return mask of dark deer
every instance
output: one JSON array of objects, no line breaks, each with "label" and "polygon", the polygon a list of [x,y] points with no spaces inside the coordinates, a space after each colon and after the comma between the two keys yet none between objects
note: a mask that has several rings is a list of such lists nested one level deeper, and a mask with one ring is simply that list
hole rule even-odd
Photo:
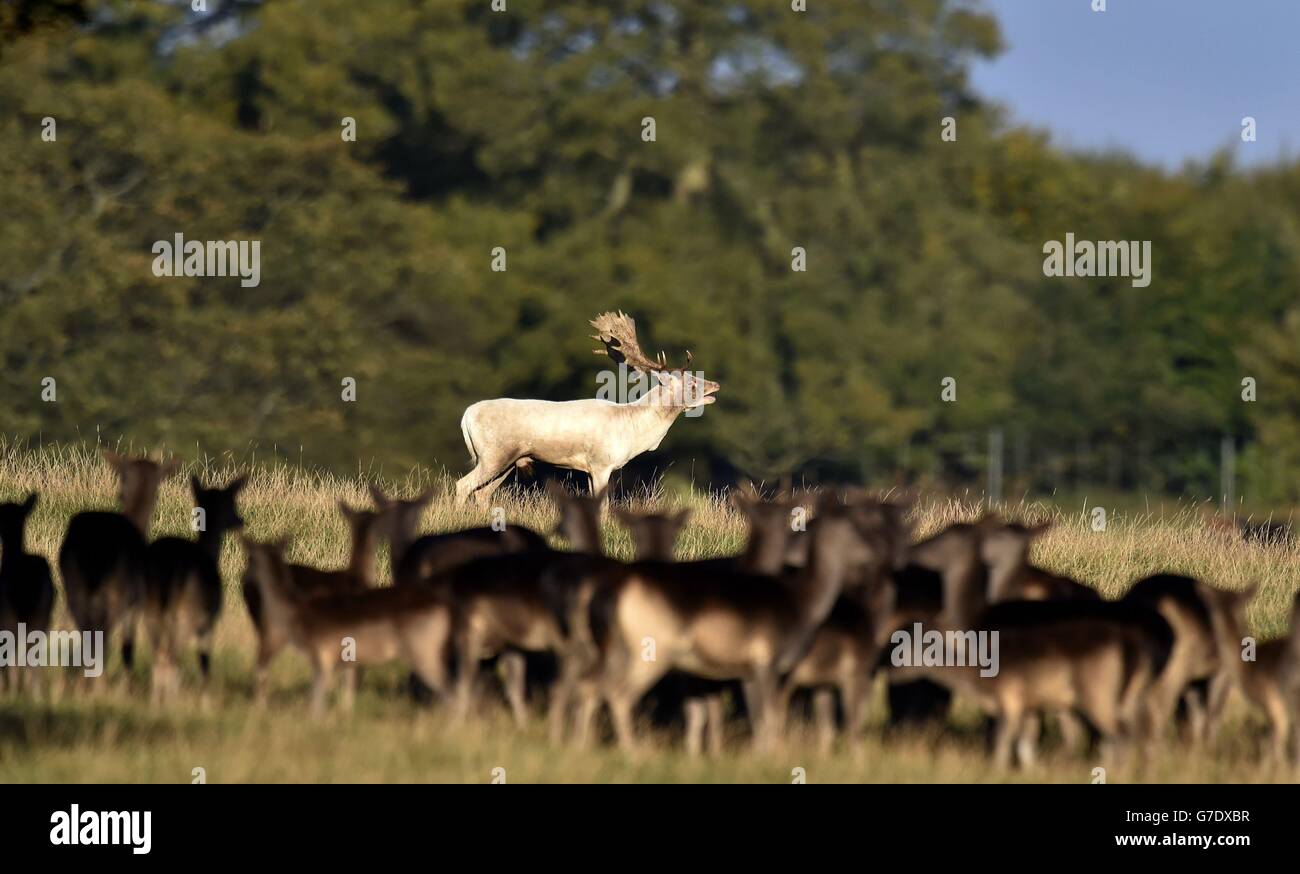
[{"label": "dark deer", "polygon": [[982,520],[981,558],[988,567],[988,598],[993,602],[1016,600],[1098,600],[1101,596],[1095,589],[1067,577],[1054,574],[1030,563],[1029,552],[1033,541],[1051,527],[1051,521],[1031,526],[1002,522],[995,517],[990,516]]},{"label": "dark deer", "polygon": [[1153,742],[1162,737],[1182,700],[1187,706],[1193,743],[1199,744],[1216,737],[1219,719],[1233,686],[1240,681],[1241,643],[1247,629],[1245,610],[1256,590],[1254,585],[1239,591],[1220,590],[1196,579],[1178,575],[1160,574],[1137,581],[1124,596],[1125,601],[1141,604],[1159,612],[1174,630],[1174,645],[1167,664],[1151,693],[1148,705],[1148,730]]},{"label": "dark deer", "polygon": [[524,526],[509,525],[499,529],[488,526],[421,536],[417,536],[419,520],[433,495],[432,490],[427,490],[413,499],[397,499],[386,496],[380,487],[371,485],[370,491],[377,509],[382,516],[381,529],[389,539],[393,585],[409,585],[428,581],[455,567],[481,557],[520,552],[549,552],[546,537]]},{"label": "dark deer", "polygon": [[646,562],[631,565],[619,579],[598,592],[591,612],[604,657],[603,689],[621,746],[634,745],[633,709],[644,693],[667,671],[675,668],[712,679],[737,679],[745,683],[747,701],[757,746],[768,746],[777,728],[777,690],[780,676],[791,669],[804,654],[816,630],[830,613],[844,580],[874,558],[872,550],[860,535],[853,509],[824,502],[811,526],[812,540],[808,567],[768,577],[682,563]]},{"label": "dark deer", "polygon": [[447,662],[452,616],[451,607],[441,592],[427,587],[387,587],[338,592],[305,593],[282,557],[282,544],[244,541],[249,563],[245,582],[258,590],[262,628],[277,639],[302,651],[311,662],[314,677],[310,712],[317,718],[323,715],[336,670],[345,672],[342,707],[350,711],[354,702],[358,667],[401,659],[417,673],[421,680],[442,693],[447,689]]},{"label": "dark deer", "polygon": [[[54,589],[49,565],[44,557],[26,552],[25,529],[28,518],[37,504],[38,496],[33,492],[21,503],[0,503],[0,630],[18,634],[20,624],[24,633],[32,631],[49,632],[54,595]],[[17,667],[0,669],[0,688],[4,687],[11,676],[14,689],[20,688],[24,671]]]},{"label": "dark deer", "polygon": [[1288,744],[1294,744],[1293,761],[1300,762],[1300,724],[1297,720],[1297,711],[1300,707],[1300,593],[1296,593],[1290,613],[1289,633],[1284,637],[1258,644],[1253,661],[1242,661],[1242,688],[1247,700],[1265,712],[1271,724],[1271,751],[1273,762],[1282,766],[1288,759]]},{"label": "dark deer", "polygon": [[103,632],[106,639],[117,629],[122,629],[122,657],[128,672],[133,666],[135,627],[144,591],[145,558],[150,526],[161,482],[177,470],[179,463],[174,459],[163,462],[123,456],[103,448],[101,454],[117,473],[122,512],[90,511],[78,513],[70,520],[60,552],[58,562],[70,613],[80,629]]},{"label": "dark deer", "polygon": [[912,548],[913,562],[942,574],[944,589],[943,607],[930,629],[959,642],[970,642],[982,635],[998,634],[998,673],[982,677],[979,665],[910,666],[903,671],[923,675],[971,697],[995,720],[994,759],[1000,765],[1011,764],[1014,745],[1022,764],[1030,764],[1035,753],[1039,713],[1081,713],[1111,747],[1122,748],[1142,727],[1146,697],[1168,662],[1174,638],[1168,623],[1154,610],[1139,602],[1088,600],[1011,601],[989,605],[988,577],[981,559],[982,536],[989,523],[956,524]]},{"label": "dark deer", "polygon": [[243,520],[237,511],[236,498],[248,479],[241,475],[224,488],[205,489],[196,476],[191,476],[191,487],[196,509],[201,510],[202,525],[195,540],[173,537],[158,538],[147,547],[143,611],[144,625],[154,650],[152,685],[153,703],[158,704],[179,690],[178,656],[191,645],[197,644],[203,696],[205,700],[211,673],[211,635],[222,607],[223,589],[219,566],[221,549],[226,532],[242,530]]},{"label": "dark deer", "polygon": [[[338,507],[349,527],[351,548],[348,565],[341,570],[324,570],[298,564],[284,564],[289,586],[306,598],[329,596],[363,592],[373,587],[375,582],[379,514],[371,511],[355,510],[340,500]],[[257,585],[250,566],[244,576],[242,590],[246,605],[258,636],[258,647],[254,694],[257,702],[265,702],[269,665],[280,650],[292,642],[283,634],[285,625],[265,622],[263,615],[262,588]]]}]

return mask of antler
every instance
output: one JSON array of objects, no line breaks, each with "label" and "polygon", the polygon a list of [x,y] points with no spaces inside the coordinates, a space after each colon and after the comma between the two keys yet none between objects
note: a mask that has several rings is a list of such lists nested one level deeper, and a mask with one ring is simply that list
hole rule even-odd
[{"label": "antler", "polygon": [[620,311],[601,314],[589,323],[599,332],[591,337],[605,344],[605,349],[593,350],[595,354],[606,354],[617,363],[627,363],[630,367],[647,373],[667,369],[666,357],[662,351],[657,359],[649,359],[641,350],[637,340],[634,319]]}]

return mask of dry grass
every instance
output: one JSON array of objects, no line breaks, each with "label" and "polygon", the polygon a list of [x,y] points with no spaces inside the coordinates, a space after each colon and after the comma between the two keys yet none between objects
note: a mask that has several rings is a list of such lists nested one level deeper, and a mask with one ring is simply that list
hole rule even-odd
[{"label": "dry grass", "polygon": [[[282,655],[274,669],[272,705],[263,713],[248,705],[254,638],[237,586],[244,558],[232,540],[221,557],[228,598],[216,639],[214,706],[201,712],[192,697],[160,713],[148,708],[146,668],[127,678],[114,662],[96,694],[87,697],[54,682],[51,700],[11,699],[0,704],[0,781],[190,781],[193,768],[204,767],[209,781],[490,781],[494,768],[504,768],[509,782],[586,781],[789,782],[794,767],[806,768],[808,781],[1090,781],[1096,762],[1051,751],[1032,772],[1000,773],[985,762],[975,713],[959,708],[956,730],[943,735],[884,738],[876,720],[865,737],[825,755],[798,729],[774,754],[756,756],[738,738],[719,759],[691,760],[666,736],[633,757],[611,749],[557,749],[548,743],[540,721],[519,733],[497,713],[460,730],[447,726],[440,712],[417,709],[401,695],[404,674],[399,666],[368,672],[355,714],[315,724],[306,719],[307,665],[296,655]],[[996,508],[1017,518],[1055,517],[1056,523],[1037,548],[1036,562],[1093,584],[1110,597],[1141,576],[1164,569],[1196,575],[1230,589],[1258,580],[1262,587],[1250,610],[1251,630],[1262,639],[1282,634],[1300,566],[1300,549],[1256,546],[1204,523],[1202,508],[1184,504],[1167,513],[1109,514],[1105,531],[1092,531],[1089,514],[1024,503]],[[293,536],[290,559],[333,568],[344,564],[348,544],[337,501],[367,506],[366,482],[284,466],[255,466],[240,503],[251,537]],[[0,443],[0,500],[12,500],[36,489],[42,496],[28,531],[28,549],[54,557],[68,518],[79,509],[112,507],[116,490],[109,468],[83,447],[49,447],[36,450]],[[1264,724],[1235,699],[1218,749],[1200,755],[1174,747],[1140,771],[1112,770],[1108,780],[1261,781],[1294,779],[1296,775],[1255,762]],[[682,540],[682,557],[700,557],[737,551],[744,537],[744,524],[719,495],[697,494],[675,496],[649,495],[636,502],[694,510]],[[184,534],[189,528],[188,476],[177,476],[162,491],[153,534]],[[550,532],[557,519],[549,503],[538,495],[511,493],[499,500],[510,522]],[[441,479],[425,527],[435,531],[485,523],[486,511],[454,507],[448,481]],[[925,535],[950,522],[977,516],[985,508],[969,502],[933,499],[918,506],[918,528]],[[228,460],[195,468],[209,482],[223,483],[242,471]],[[631,553],[627,532],[612,523],[604,531],[608,550],[623,558]],[[430,483],[419,475],[385,487],[409,495]],[[387,579],[387,555],[382,553],[380,574]],[[196,668],[189,664],[185,679],[192,685]],[[58,622],[68,625],[60,605]]]}]

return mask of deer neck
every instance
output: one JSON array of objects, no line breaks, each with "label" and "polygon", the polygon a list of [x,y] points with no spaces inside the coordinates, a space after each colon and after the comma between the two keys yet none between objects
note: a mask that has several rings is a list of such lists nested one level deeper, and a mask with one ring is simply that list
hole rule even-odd
[{"label": "deer neck", "polygon": [[198,547],[216,563],[219,559],[225,528],[224,526],[218,525],[216,526],[209,526],[198,532],[197,541]]},{"label": "deer neck", "polygon": [[[416,539],[414,529],[405,529],[392,532],[389,541],[391,580],[396,580],[400,562]],[[354,532],[353,554],[355,558],[357,545]]]},{"label": "deer neck", "polygon": [[1027,569],[1027,563],[1019,560],[1012,560],[988,566],[987,571],[987,589],[989,600],[994,601],[1003,600],[1013,584],[1024,576]]},{"label": "deer neck", "polygon": [[6,565],[16,564],[15,560],[25,553],[24,542],[24,529],[21,525],[13,529],[0,530],[0,571],[4,570]]},{"label": "deer neck", "polygon": [[151,521],[157,502],[157,493],[141,491],[127,496],[123,506],[122,515],[128,519],[147,540],[151,525]]},{"label": "deer neck", "polygon": [[349,574],[362,582],[368,587],[373,586],[376,574],[376,561],[373,532],[369,529],[359,530],[354,528],[351,539],[351,551],[349,563],[347,570]]},{"label": "deer neck", "polygon": [[943,612],[946,624],[960,628],[969,627],[984,611],[988,604],[989,579],[987,570],[977,554],[972,554],[942,570],[943,586]]},{"label": "deer neck", "polygon": [[661,385],[657,385],[635,401],[622,405],[631,417],[636,435],[636,442],[643,447],[641,451],[657,447],[677,417],[686,409],[679,405],[673,405],[671,393]]},{"label": "deer neck", "polygon": [[755,528],[751,532],[741,559],[742,567],[746,572],[769,576],[777,575],[784,568],[788,542],[787,529],[783,528],[781,535],[775,536],[768,532],[763,532]]},{"label": "deer neck", "polygon": [[826,619],[839,595],[848,569],[848,563],[841,550],[835,547],[828,535],[814,533],[808,564],[792,577],[800,617],[804,624],[816,626]]}]

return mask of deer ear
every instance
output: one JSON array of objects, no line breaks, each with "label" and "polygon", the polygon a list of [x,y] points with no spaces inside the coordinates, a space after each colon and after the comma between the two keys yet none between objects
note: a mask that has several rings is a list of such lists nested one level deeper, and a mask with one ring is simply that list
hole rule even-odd
[{"label": "deer ear", "polygon": [[431,485],[413,499],[413,502],[421,506],[426,505],[432,501],[435,493],[435,487]]},{"label": "deer ear", "polygon": [[178,471],[180,467],[180,460],[174,456],[159,464],[160,478],[165,479],[170,477]]},{"label": "deer ear", "polygon": [[556,503],[560,503],[568,499],[569,495],[567,491],[556,480],[548,480],[545,487],[547,495]]},{"label": "deer ear", "polygon": [[631,511],[623,507],[612,507],[611,511],[617,520],[625,526],[631,528],[637,522],[640,517]]},{"label": "deer ear", "polygon": [[1028,530],[1031,537],[1038,537],[1050,530],[1054,525],[1054,521],[1050,519],[1028,527]]},{"label": "deer ear", "polygon": [[355,517],[357,512],[344,500],[340,499],[337,503],[338,510],[343,515],[345,519],[351,519]]},{"label": "deer ear", "polygon": [[247,484],[249,474],[243,474],[236,477],[224,490],[229,494],[236,494],[242,490]]},{"label": "deer ear", "polygon": [[382,489],[376,484],[369,484],[369,492],[377,509],[382,509],[388,505],[389,500]]},{"label": "deer ear", "polygon": [[101,447],[100,454],[107,463],[116,470],[120,471],[128,465],[131,460],[106,447]]},{"label": "deer ear", "polygon": [[690,508],[685,508],[677,512],[674,517],[674,524],[679,528],[685,525],[689,518],[692,512]]},{"label": "deer ear", "polygon": [[1247,586],[1237,592],[1238,600],[1244,603],[1251,601],[1257,593],[1259,589],[1259,580],[1252,580]]},{"label": "deer ear", "polygon": [[39,497],[37,492],[31,492],[22,504],[25,513],[30,514],[37,504]]},{"label": "deer ear", "polygon": [[191,474],[190,481],[191,489],[196,496],[203,490],[202,485],[196,474]]}]

